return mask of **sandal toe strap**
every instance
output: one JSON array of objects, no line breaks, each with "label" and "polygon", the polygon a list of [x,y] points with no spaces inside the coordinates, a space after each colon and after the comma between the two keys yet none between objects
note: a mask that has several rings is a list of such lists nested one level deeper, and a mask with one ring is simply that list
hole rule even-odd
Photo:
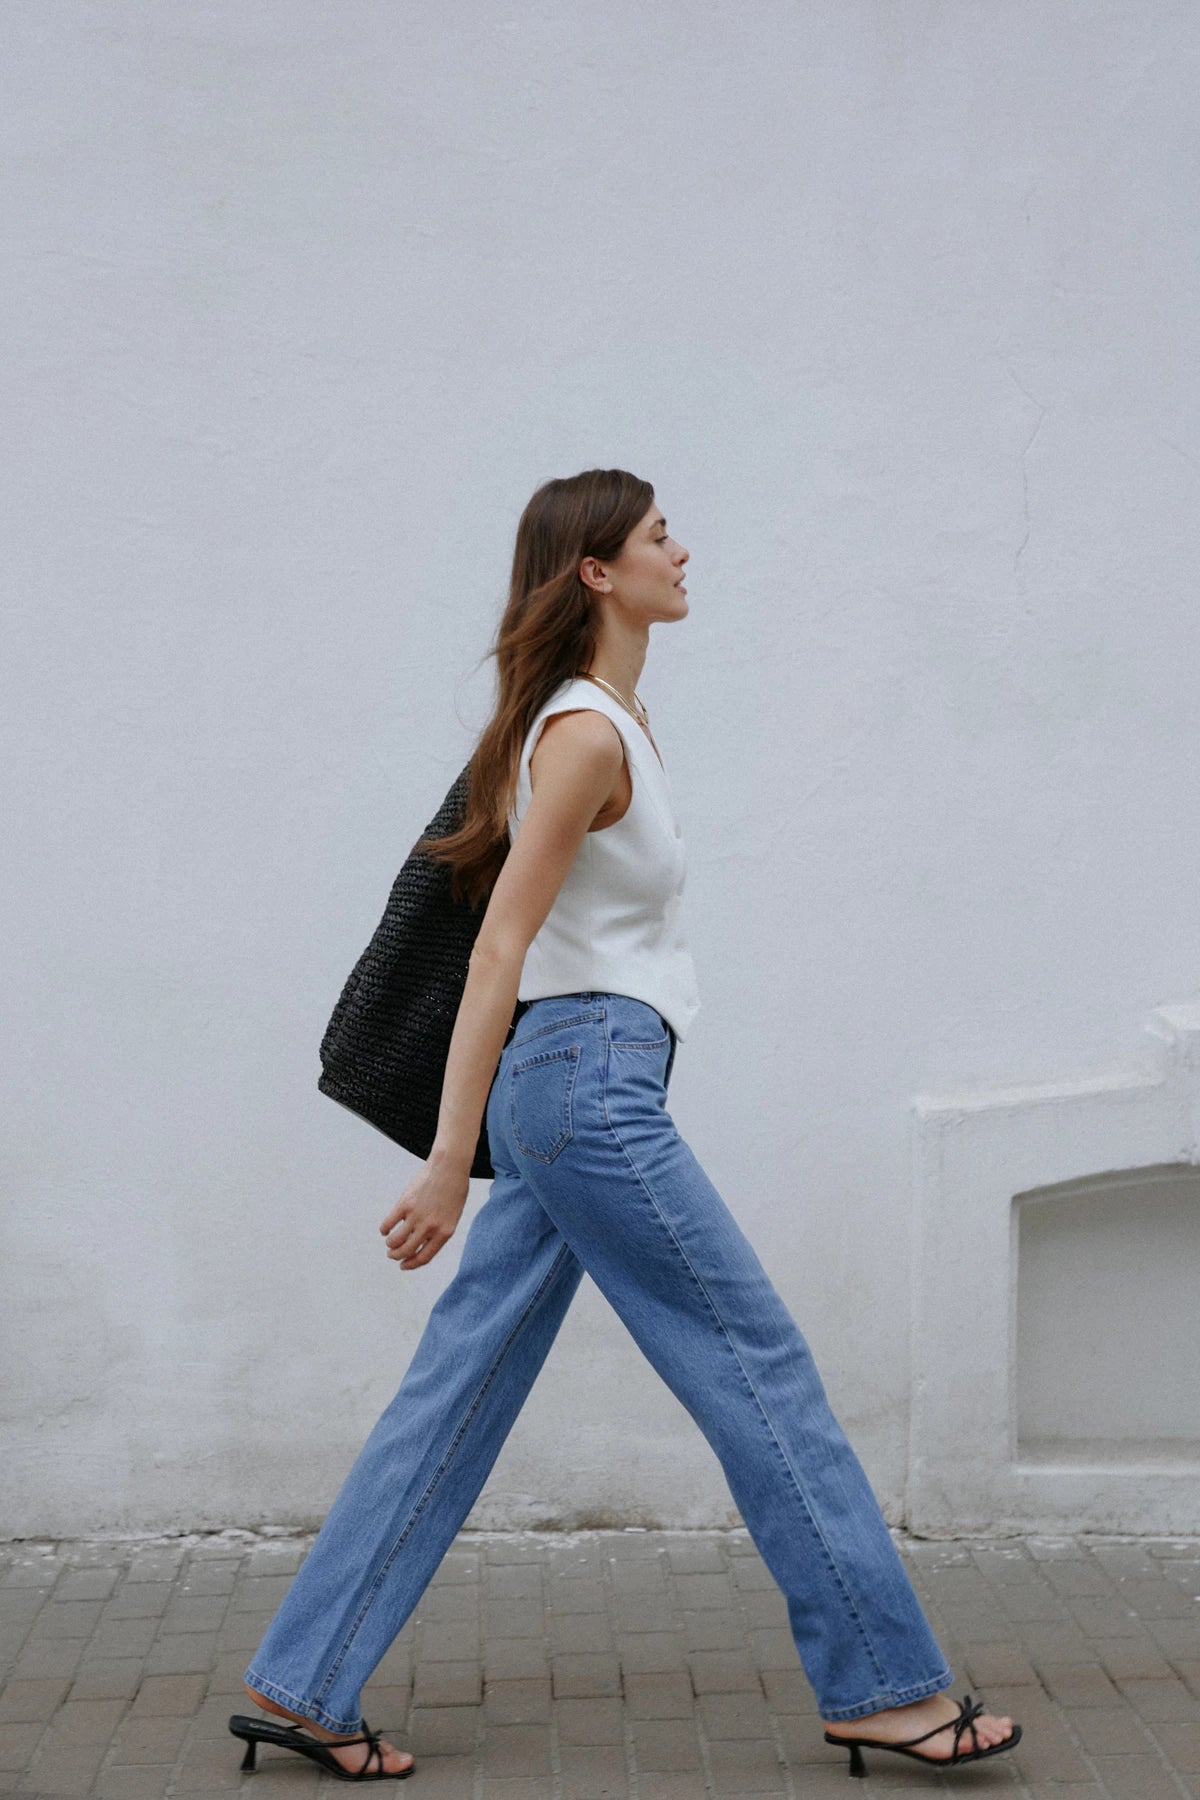
[{"label": "sandal toe strap", "polygon": [[979,1741],[974,1732],[973,1722],[984,1710],[983,1702],[972,1703],[969,1692],[964,1697],[957,1717],[944,1721],[920,1736],[900,1741],[902,1747],[919,1744],[949,1727],[954,1726],[954,1744],[950,1762],[960,1756],[959,1746],[962,1733],[967,1727],[971,1726],[976,1749]]},{"label": "sandal toe strap", "polygon": [[973,1722],[984,1710],[983,1701],[972,1704],[970,1694],[965,1694],[959,1717],[955,1723],[953,1758],[960,1757],[960,1741],[963,1733],[969,1726],[972,1733],[972,1752],[979,1750],[978,1736]]},{"label": "sandal toe strap", "polygon": [[372,1772],[373,1766],[377,1766],[378,1773],[382,1776],[385,1772],[384,1757],[381,1747],[381,1734],[371,1730],[364,1720],[364,1735],[343,1741],[348,1744],[367,1743],[369,1747],[365,1758],[357,1773],[360,1778],[368,1776]]}]

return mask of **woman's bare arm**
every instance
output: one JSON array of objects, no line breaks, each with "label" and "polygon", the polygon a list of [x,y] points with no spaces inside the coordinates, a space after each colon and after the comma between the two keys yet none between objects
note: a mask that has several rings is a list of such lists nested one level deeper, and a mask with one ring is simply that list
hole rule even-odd
[{"label": "woman's bare arm", "polygon": [[624,760],[623,744],[614,724],[593,708],[553,715],[545,724],[531,760],[532,798],[494,887],[470,957],[468,975],[451,1038],[434,1145],[426,1162],[381,1224],[390,1257],[406,1269],[424,1267],[453,1234],[467,1199],[470,1171],[489,1093],[512,1017],[526,951],[549,912],[588,829],[614,788]]}]

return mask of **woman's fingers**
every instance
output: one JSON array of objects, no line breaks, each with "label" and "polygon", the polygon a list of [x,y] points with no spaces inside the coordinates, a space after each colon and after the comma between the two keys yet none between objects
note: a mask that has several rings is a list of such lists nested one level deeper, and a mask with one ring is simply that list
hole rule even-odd
[{"label": "woman's fingers", "polygon": [[400,1257],[406,1261],[412,1258],[424,1244],[430,1233],[425,1226],[413,1230],[400,1248]]},{"label": "woman's fingers", "polygon": [[443,1245],[445,1238],[430,1238],[405,1256],[401,1264],[402,1269],[409,1269],[425,1266]]},{"label": "woman's fingers", "polygon": [[385,1222],[389,1227],[386,1237],[387,1255],[404,1269],[413,1269],[425,1266],[453,1235],[461,1206],[447,1219],[445,1206],[414,1204],[403,1197]]},{"label": "woman's fingers", "polygon": [[414,1237],[404,1251],[401,1267],[407,1269],[425,1266],[440,1250],[453,1234],[452,1230],[440,1225],[431,1225],[420,1238]]}]

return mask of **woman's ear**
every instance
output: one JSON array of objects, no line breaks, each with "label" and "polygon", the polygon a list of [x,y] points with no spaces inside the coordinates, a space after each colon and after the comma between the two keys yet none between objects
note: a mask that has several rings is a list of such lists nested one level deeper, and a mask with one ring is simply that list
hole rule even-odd
[{"label": "woman's ear", "polygon": [[611,591],[611,584],[601,564],[592,556],[583,559],[578,570],[580,580],[588,587],[596,592],[605,593]]}]

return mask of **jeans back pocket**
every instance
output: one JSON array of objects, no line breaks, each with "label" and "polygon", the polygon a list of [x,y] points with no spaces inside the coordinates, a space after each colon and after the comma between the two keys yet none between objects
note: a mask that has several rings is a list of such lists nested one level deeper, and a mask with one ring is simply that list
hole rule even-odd
[{"label": "jeans back pocket", "polygon": [[570,1044],[523,1057],[513,1062],[510,1074],[510,1105],[513,1139],[524,1154],[546,1162],[552,1161],[570,1141],[573,1134],[572,1115],[572,1096],[579,1065],[580,1045]]}]

